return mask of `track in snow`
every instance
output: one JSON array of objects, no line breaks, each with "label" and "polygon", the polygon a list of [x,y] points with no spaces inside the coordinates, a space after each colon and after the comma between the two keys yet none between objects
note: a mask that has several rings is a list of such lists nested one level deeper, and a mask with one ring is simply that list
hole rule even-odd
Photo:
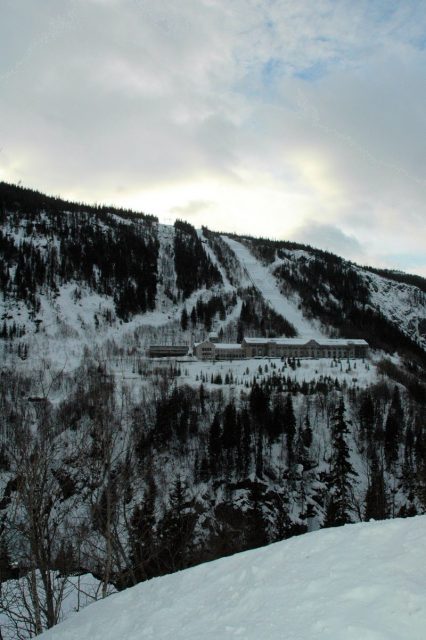
[{"label": "track in snow", "polygon": [[321,337],[322,335],[316,326],[304,317],[296,302],[284,296],[280,291],[275,282],[275,278],[268,268],[262,265],[243,244],[226,236],[222,236],[222,238],[234,252],[247,274],[248,278],[274,310],[294,326],[299,336],[305,337]]}]

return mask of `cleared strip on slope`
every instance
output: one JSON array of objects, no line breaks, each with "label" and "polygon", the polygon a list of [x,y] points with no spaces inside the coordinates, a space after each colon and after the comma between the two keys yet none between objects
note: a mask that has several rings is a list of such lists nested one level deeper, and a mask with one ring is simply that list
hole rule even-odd
[{"label": "cleared strip on slope", "polygon": [[284,296],[280,291],[270,270],[259,262],[244,245],[237,241],[226,236],[222,236],[223,239],[234,252],[247,274],[250,281],[260,292],[266,301],[270,304],[272,308],[294,326],[300,336],[306,336],[319,337],[322,335],[316,326],[304,317],[296,302]]}]

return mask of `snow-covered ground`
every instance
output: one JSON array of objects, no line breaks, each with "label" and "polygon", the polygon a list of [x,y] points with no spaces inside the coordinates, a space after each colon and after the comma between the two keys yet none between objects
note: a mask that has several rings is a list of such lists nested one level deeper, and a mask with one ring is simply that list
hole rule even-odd
[{"label": "snow-covered ground", "polygon": [[410,519],[364,523],[311,533],[253,551],[246,552],[144,583],[92,605],[39,638],[47,640],[224,640],[234,638],[249,640],[424,640],[426,627],[426,581],[424,571],[426,560],[426,515]]},{"label": "snow-covered ground", "polygon": [[[376,274],[358,269],[358,273],[363,277],[369,287],[370,293],[371,301],[375,308],[407,334],[411,337],[418,338],[421,345],[426,349],[426,337],[424,329],[426,322],[426,295],[416,287],[411,285],[396,282]],[[423,323],[423,329],[420,327]]]},{"label": "snow-covered ground", "polygon": [[260,292],[264,298],[271,306],[275,311],[283,317],[295,327],[299,336],[317,337],[321,337],[321,334],[316,326],[307,319],[298,307],[297,301],[284,296],[280,291],[273,275],[269,269],[261,264],[252,254],[249,249],[239,242],[226,236],[222,236],[223,240],[225,241],[235,254],[246,272],[250,281]]},{"label": "snow-covered ground", "polygon": [[289,377],[300,384],[314,380],[318,381],[322,377],[329,377],[333,380],[337,379],[341,385],[344,381],[349,387],[354,385],[362,389],[377,382],[378,376],[376,367],[369,360],[364,361],[359,359],[344,360],[337,362],[327,359],[299,359],[300,365],[293,368],[285,364],[278,358],[253,358],[244,360],[224,361],[186,361],[178,363],[182,374],[178,380],[182,383],[199,385],[203,377],[207,387],[211,386],[211,378],[220,375],[223,383],[227,374],[232,377],[232,386],[238,386],[252,381],[255,376],[258,380],[275,375],[285,379]]},{"label": "snow-covered ground", "polygon": [[[31,623],[34,619],[32,601],[30,593],[30,580],[24,577],[17,580],[9,580],[1,584],[0,627],[2,640],[15,640],[19,638],[26,639],[32,637],[34,630]],[[102,583],[91,574],[86,574],[78,576],[71,576],[64,580],[58,575],[53,582],[57,582],[55,594],[59,598],[60,589],[63,589],[61,607],[61,621],[67,618],[72,614],[81,610],[101,597]],[[39,594],[43,593],[41,578],[38,573],[37,577]],[[111,584],[108,588],[108,593],[112,595],[116,590]],[[9,616],[6,612],[5,607],[8,608]],[[42,596],[40,600],[44,603]]]}]

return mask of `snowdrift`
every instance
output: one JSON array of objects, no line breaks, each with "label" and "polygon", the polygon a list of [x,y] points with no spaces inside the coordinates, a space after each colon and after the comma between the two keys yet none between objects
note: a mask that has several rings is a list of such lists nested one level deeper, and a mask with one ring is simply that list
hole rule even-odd
[{"label": "snowdrift", "polygon": [[144,583],[91,605],[62,624],[39,637],[45,640],[221,640],[231,638],[242,638],[248,640],[424,640],[426,631],[426,515],[410,519],[364,523],[311,533],[253,551],[243,553]]}]

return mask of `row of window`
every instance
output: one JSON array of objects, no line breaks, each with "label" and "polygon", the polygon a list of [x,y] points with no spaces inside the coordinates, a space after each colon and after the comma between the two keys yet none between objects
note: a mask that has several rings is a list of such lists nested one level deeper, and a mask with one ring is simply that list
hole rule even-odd
[{"label": "row of window", "polygon": [[297,357],[325,357],[332,358],[353,356],[355,352],[346,350],[321,350],[307,349],[309,350],[301,349],[276,349],[278,350],[273,349],[269,352],[265,349],[260,348],[256,349],[254,347],[251,351],[251,355],[278,357],[284,356]]}]

